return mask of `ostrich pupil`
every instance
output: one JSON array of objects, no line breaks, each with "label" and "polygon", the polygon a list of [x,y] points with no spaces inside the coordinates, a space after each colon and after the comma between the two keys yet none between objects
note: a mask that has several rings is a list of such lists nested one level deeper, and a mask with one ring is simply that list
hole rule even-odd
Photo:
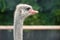
[{"label": "ostrich pupil", "polygon": [[25,9],[27,10],[31,9],[29,8],[29,7]]}]

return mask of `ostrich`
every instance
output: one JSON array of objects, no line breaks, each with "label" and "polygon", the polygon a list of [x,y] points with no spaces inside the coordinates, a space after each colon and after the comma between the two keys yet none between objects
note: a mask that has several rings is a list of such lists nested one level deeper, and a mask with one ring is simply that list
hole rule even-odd
[{"label": "ostrich", "polygon": [[14,27],[13,32],[14,40],[23,40],[23,25],[24,19],[30,15],[32,15],[36,13],[37,13],[39,12],[34,10],[31,8],[33,7],[27,4],[18,4],[16,7],[16,9],[14,15]]}]

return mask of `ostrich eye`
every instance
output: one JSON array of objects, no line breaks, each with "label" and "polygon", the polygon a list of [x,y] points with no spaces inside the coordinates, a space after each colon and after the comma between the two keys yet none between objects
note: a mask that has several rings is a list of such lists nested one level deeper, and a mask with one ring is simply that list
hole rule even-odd
[{"label": "ostrich eye", "polygon": [[29,8],[29,7],[25,9],[27,10],[31,9]]}]

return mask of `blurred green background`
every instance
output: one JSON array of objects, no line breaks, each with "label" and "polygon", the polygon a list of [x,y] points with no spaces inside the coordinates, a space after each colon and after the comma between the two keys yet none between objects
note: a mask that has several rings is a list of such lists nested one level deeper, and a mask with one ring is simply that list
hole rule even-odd
[{"label": "blurred green background", "polygon": [[0,25],[13,25],[13,21],[15,8],[17,4],[23,3],[27,4],[32,5],[33,9],[40,11],[39,12],[39,13],[32,16],[29,16],[29,17],[25,19],[24,25],[60,25],[60,0],[0,0]]}]

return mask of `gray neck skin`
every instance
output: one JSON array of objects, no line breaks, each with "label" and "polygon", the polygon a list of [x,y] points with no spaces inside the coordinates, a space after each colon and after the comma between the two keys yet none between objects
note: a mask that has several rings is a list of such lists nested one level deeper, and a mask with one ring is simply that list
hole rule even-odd
[{"label": "gray neck skin", "polygon": [[24,18],[23,20],[19,14],[21,13],[17,14],[17,12],[14,17],[14,27],[13,32],[14,36],[14,40],[23,40],[23,24]]}]

